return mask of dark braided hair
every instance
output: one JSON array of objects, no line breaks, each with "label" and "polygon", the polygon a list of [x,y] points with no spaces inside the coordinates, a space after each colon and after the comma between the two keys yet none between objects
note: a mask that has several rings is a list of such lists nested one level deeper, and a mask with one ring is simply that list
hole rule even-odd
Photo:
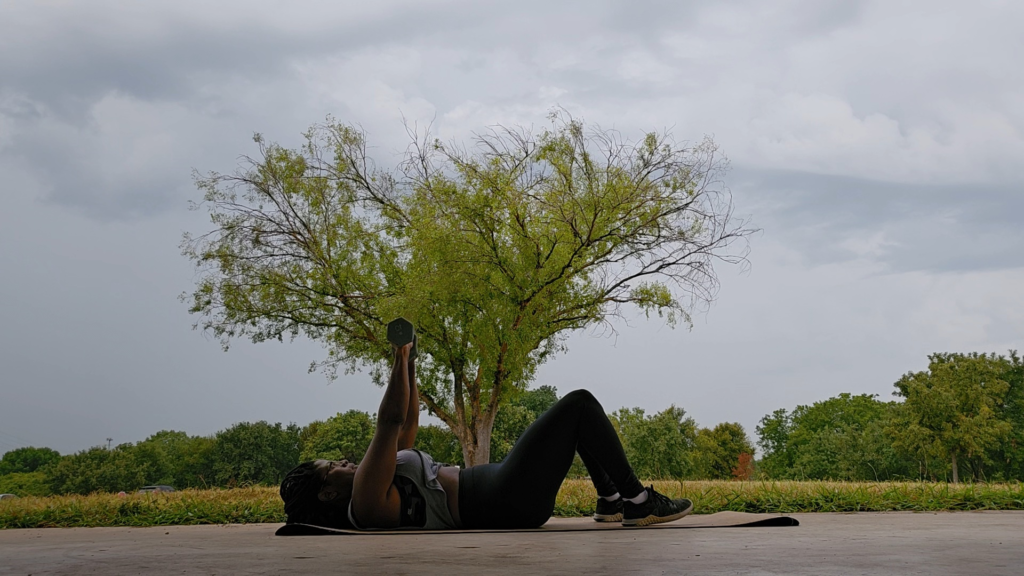
[{"label": "dark braided hair", "polygon": [[298,523],[337,528],[353,528],[347,517],[347,508],[320,501],[318,496],[323,483],[318,474],[315,462],[311,461],[299,464],[286,475],[280,487],[280,495],[283,501],[288,524]]}]

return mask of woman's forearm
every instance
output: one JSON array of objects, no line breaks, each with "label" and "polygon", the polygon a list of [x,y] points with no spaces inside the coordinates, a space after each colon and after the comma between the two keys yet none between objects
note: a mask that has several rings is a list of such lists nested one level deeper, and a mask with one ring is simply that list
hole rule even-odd
[{"label": "woman's forearm", "polygon": [[415,373],[415,359],[410,359],[408,363],[409,396],[407,411],[398,442],[398,450],[412,448],[418,431],[419,409],[419,405],[418,388]]},{"label": "woman's forearm", "polygon": [[410,393],[408,407],[408,411],[406,417],[406,427],[414,427],[418,426],[419,414],[420,410],[418,392],[418,387],[415,375],[415,360],[411,360],[408,365],[409,391]]},{"label": "woman's forearm", "polygon": [[407,362],[408,350],[404,347],[396,351],[396,356],[390,379],[388,384],[378,412],[378,427],[382,425],[402,427],[406,420],[408,411],[410,386]]}]

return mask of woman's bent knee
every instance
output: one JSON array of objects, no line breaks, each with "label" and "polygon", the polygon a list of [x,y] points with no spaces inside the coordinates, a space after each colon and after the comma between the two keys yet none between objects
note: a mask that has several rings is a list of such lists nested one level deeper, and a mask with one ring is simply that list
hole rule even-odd
[{"label": "woman's bent knee", "polygon": [[562,398],[575,402],[585,403],[592,402],[598,402],[594,396],[589,390],[583,389],[579,389],[568,393]]},{"label": "woman's bent knee", "polygon": [[578,406],[582,409],[588,411],[595,409],[603,413],[603,408],[600,403],[590,391],[585,389],[577,389],[565,395],[560,402],[565,402],[574,406]]}]

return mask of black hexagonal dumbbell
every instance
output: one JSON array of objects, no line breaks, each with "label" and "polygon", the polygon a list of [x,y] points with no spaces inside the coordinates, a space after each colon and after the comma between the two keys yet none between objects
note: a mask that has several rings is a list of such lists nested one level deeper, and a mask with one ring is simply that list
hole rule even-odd
[{"label": "black hexagonal dumbbell", "polygon": [[387,337],[388,341],[396,346],[400,347],[412,342],[413,344],[410,354],[410,359],[415,358],[417,353],[416,337],[413,324],[404,318],[400,317],[392,321],[387,326]]}]

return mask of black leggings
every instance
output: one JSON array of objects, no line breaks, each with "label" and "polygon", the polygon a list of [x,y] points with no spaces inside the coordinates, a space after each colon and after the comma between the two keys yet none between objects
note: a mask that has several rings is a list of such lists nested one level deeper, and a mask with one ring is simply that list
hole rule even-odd
[{"label": "black leggings", "polygon": [[540,526],[549,519],[554,509],[556,495],[572,464],[575,453],[579,453],[600,496],[609,496],[617,492],[628,498],[636,496],[644,489],[629,464],[617,435],[600,404],[592,394],[585,390],[576,390],[566,395],[533,423],[522,435],[503,462],[468,467],[459,472],[459,508],[463,526],[467,528],[531,528]]}]

